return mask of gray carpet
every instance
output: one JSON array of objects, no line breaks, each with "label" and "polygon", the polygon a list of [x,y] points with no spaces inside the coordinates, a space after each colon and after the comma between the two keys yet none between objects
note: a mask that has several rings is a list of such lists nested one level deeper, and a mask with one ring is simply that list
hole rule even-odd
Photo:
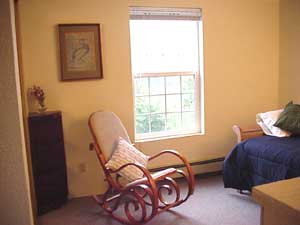
[{"label": "gray carpet", "polygon": [[[196,178],[196,183],[195,194],[185,203],[167,212],[162,213],[146,224],[149,225],[231,225],[259,225],[260,221],[260,207],[252,200],[251,196],[245,195],[241,195],[234,190],[228,190],[223,188],[222,177],[218,176],[217,177],[201,178]],[[120,223],[110,218],[91,198],[87,197],[70,200],[67,204],[61,208],[50,212],[38,218],[39,225],[120,225]]]}]

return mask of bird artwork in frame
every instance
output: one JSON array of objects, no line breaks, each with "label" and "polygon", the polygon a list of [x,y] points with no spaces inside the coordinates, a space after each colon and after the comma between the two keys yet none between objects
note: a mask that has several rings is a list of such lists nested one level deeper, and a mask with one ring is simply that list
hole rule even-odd
[{"label": "bird artwork in frame", "polygon": [[61,71],[61,80],[66,81],[70,80],[93,79],[99,79],[103,78],[102,66],[101,45],[101,41],[100,24],[58,24],[59,36],[60,51]]}]

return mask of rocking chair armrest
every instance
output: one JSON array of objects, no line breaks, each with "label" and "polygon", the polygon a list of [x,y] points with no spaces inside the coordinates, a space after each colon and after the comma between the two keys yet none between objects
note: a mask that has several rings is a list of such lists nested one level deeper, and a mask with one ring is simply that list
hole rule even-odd
[{"label": "rocking chair armrest", "polygon": [[150,174],[150,172],[141,164],[137,162],[133,163],[128,163],[124,164],[118,168],[114,170],[110,168],[108,168],[109,172],[112,173],[117,173],[121,170],[128,166],[133,166],[137,168],[143,172],[144,174],[148,174],[146,173]]},{"label": "rocking chair armrest", "polygon": [[171,154],[175,156],[181,160],[184,164],[185,165],[191,166],[190,165],[186,158],[177,151],[175,150],[164,150],[158,153],[159,154],[154,155],[149,158],[149,161],[154,159],[164,154]]},{"label": "rocking chair armrest", "polygon": [[111,173],[118,173],[118,172],[126,167],[131,166],[133,166],[142,171],[143,174],[147,179],[151,186],[156,186],[155,182],[148,169],[146,168],[141,164],[137,162],[135,163],[128,163],[123,165],[117,169],[116,170],[108,169],[108,172]]},{"label": "rocking chair armrest", "polygon": [[164,154],[170,154],[175,156],[181,160],[185,166],[189,175],[189,178],[192,186],[193,186],[195,181],[194,178],[194,174],[190,164],[186,158],[177,151],[175,150],[163,150],[157,154],[150,157],[149,160],[150,161]]},{"label": "rocking chair armrest", "polygon": [[193,171],[190,164],[189,163],[186,158],[177,151],[175,150],[164,150],[155,155],[150,157],[149,160],[150,161],[164,154],[170,154],[175,156],[181,160],[185,166],[187,170],[188,174],[188,177],[185,178],[187,178],[189,182],[189,192],[191,195],[194,191],[194,188],[195,180]]}]

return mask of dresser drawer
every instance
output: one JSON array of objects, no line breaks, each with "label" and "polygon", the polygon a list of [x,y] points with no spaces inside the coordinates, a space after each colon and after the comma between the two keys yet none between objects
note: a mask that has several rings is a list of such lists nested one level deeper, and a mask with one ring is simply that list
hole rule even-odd
[{"label": "dresser drawer", "polygon": [[63,142],[59,142],[57,143],[52,143],[47,145],[43,145],[36,149],[35,153],[34,154],[35,156],[33,160],[34,168],[35,172],[40,173],[42,173],[46,171],[55,169],[60,168],[65,168],[66,166],[65,159],[64,144]]},{"label": "dresser drawer", "polygon": [[29,123],[30,137],[31,143],[32,145],[36,145],[54,142],[57,141],[62,141],[63,139],[63,134],[61,120],[60,118],[52,118],[49,120],[44,121],[40,120],[36,120],[32,121]]},{"label": "dresser drawer", "polygon": [[52,198],[67,196],[68,191],[67,184],[67,180],[65,179],[66,175],[66,171],[62,169],[58,169],[56,170],[50,171],[46,173],[42,173],[37,176],[36,175],[35,184],[36,192],[38,200],[42,200],[42,199],[51,201]]}]

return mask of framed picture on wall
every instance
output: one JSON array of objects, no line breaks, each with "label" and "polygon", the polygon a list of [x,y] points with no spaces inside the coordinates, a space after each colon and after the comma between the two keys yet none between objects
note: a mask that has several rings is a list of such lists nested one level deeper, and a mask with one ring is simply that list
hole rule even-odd
[{"label": "framed picture on wall", "polygon": [[61,80],[66,81],[70,80],[91,79],[99,79],[103,78],[102,66],[101,45],[100,24],[58,24],[59,36],[60,53],[61,71]]}]

